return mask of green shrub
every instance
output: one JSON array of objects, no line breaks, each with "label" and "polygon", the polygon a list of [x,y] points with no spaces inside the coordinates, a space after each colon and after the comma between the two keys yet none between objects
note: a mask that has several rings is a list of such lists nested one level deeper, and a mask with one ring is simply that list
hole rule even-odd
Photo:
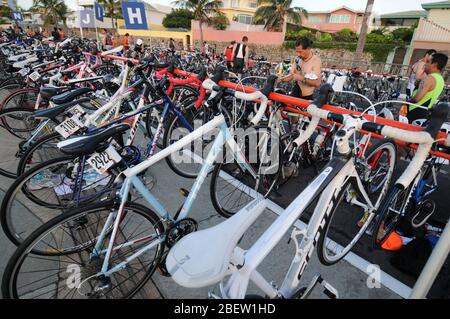
[{"label": "green shrub", "polygon": [[344,28],[339,31],[335,33],[334,32],[333,38],[335,41],[344,42],[350,42],[357,41],[358,37],[357,34],[350,29],[346,28]]},{"label": "green shrub", "polygon": [[393,31],[392,30],[392,35],[395,41],[403,41],[407,43],[411,42],[412,39],[414,34],[414,28],[400,28]]},{"label": "green shrub", "polygon": [[321,38],[320,36],[320,41],[323,42],[331,42],[333,39],[331,34],[327,33],[322,33]]}]

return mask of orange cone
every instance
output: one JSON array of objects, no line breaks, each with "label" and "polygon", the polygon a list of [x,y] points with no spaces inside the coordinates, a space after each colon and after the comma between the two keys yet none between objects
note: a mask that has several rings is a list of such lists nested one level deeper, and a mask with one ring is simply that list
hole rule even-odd
[{"label": "orange cone", "polygon": [[396,232],[392,232],[382,245],[381,244],[382,249],[390,251],[396,251],[401,249],[403,245],[403,242],[401,238]]}]

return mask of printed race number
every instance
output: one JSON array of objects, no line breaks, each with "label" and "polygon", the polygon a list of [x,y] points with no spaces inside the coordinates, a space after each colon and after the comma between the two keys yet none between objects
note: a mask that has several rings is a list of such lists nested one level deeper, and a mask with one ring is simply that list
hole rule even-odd
[{"label": "printed race number", "polygon": [[91,156],[87,161],[99,174],[103,174],[111,167],[122,159],[113,146],[110,145],[104,152],[100,153],[96,153]]},{"label": "printed race number", "polygon": [[84,126],[82,122],[79,120],[78,115],[75,115],[70,118],[66,120],[59,125],[55,127],[55,131],[56,131],[65,138],[69,137],[70,136]]},{"label": "printed race number", "polygon": [[24,76],[28,74],[29,70],[29,68],[25,68],[21,69],[18,73],[22,76]]},{"label": "printed race number", "polygon": [[33,73],[29,75],[29,78],[34,82],[35,82],[40,78],[40,74],[36,71],[33,72]]}]

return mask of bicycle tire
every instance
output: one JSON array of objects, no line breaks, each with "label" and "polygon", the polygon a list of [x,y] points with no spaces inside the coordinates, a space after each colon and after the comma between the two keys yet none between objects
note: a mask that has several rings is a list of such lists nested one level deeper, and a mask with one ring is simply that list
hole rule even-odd
[{"label": "bicycle tire", "polygon": [[[77,245],[87,247],[84,249],[79,248],[72,251],[74,252],[63,252],[62,249],[52,249],[51,254],[42,255],[34,253],[36,244],[55,228],[72,220],[84,218],[98,211],[105,210],[118,209],[119,204],[111,201],[106,203],[104,202],[94,204],[68,212],[53,219],[44,224],[32,233],[17,249],[10,259],[5,269],[2,282],[2,290],[3,298],[8,299],[18,299],[19,297],[17,289],[19,272],[25,261],[28,256],[34,257],[38,260],[44,256],[48,258],[55,257],[66,257],[75,260],[69,256],[74,253],[80,255],[84,252],[88,253],[88,249],[93,247],[92,241],[95,241],[95,237],[88,236],[88,241]],[[153,226],[158,237],[164,234],[164,226],[157,215],[153,211],[146,207],[135,203],[127,203],[124,209],[131,209],[147,221]],[[163,242],[157,245],[155,254],[152,262],[148,264],[148,268],[143,277],[123,298],[131,298],[146,284],[153,274],[162,257],[164,249]],[[125,215],[129,216],[128,210]],[[77,239],[73,242],[77,244]],[[38,272],[35,276],[39,276]]]}]

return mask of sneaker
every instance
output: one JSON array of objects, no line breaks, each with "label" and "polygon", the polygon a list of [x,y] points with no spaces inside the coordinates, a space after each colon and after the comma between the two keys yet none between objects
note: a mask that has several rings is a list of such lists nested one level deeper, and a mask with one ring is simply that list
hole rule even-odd
[{"label": "sneaker", "polygon": [[45,188],[49,188],[57,186],[62,183],[62,180],[61,175],[57,174],[53,174],[49,169],[43,171],[32,177],[28,183],[27,188],[30,190],[39,190]]},{"label": "sneaker", "polygon": [[411,221],[411,223],[414,228],[418,228],[424,225],[427,221],[433,214],[435,210],[436,205],[434,201],[428,199],[423,202],[420,206],[417,212],[413,217]]}]

